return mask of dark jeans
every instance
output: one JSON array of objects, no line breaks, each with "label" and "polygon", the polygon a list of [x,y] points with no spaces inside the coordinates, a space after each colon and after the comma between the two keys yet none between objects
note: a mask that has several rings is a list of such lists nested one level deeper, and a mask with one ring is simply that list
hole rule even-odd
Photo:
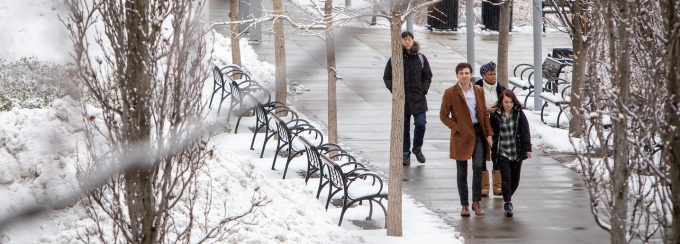
[{"label": "dark jeans", "polygon": [[[473,202],[481,201],[481,187],[482,181],[481,177],[482,167],[485,163],[484,144],[486,140],[483,135],[480,126],[474,126],[475,132],[475,145],[472,157],[472,198]],[[468,198],[467,173],[467,160],[461,161],[457,160],[457,184],[461,205],[466,206],[470,205]]]},{"label": "dark jeans", "polygon": [[[413,148],[421,148],[423,144],[423,140],[426,128],[426,112],[421,112],[423,113],[413,114],[414,120],[414,124],[415,128],[414,129]],[[405,156],[410,156],[411,143],[410,140],[410,121],[411,115],[407,115],[405,115],[404,120],[403,150]]]},{"label": "dark jeans", "polygon": [[510,202],[513,194],[517,189],[519,185],[522,161],[511,161],[506,157],[498,155],[498,161],[497,163],[500,169],[501,176],[502,180],[502,186],[503,198],[505,202]]}]

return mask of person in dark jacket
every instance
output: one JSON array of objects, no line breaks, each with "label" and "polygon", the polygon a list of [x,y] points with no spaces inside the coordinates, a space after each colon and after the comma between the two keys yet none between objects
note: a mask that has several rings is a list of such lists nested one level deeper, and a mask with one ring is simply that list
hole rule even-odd
[{"label": "person in dark jacket", "polygon": [[[492,108],[498,101],[502,91],[506,89],[503,85],[499,84],[496,79],[496,64],[492,61],[486,64],[485,64],[480,67],[480,74],[483,78],[476,81],[475,85],[482,87],[485,95],[485,105],[491,115],[492,111]],[[492,173],[493,185],[492,183],[493,194],[498,196],[502,195],[501,180],[500,171],[496,163],[492,159],[493,169]],[[486,163],[483,164],[482,171],[482,196],[489,196],[489,176]]]},{"label": "person in dark jacket", "polygon": [[[405,30],[402,35],[404,74],[405,105],[404,112],[403,161],[403,165],[409,165],[411,152],[410,131],[410,119],[413,115],[414,123],[413,152],[420,163],[425,163],[426,159],[422,151],[423,140],[426,128],[426,111],[428,110],[426,97],[432,80],[432,74],[428,60],[423,54],[419,52],[419,44],[413,40],[413,34]],[[392,92],[392,66],[390,57],[387,63],[384,73],[383,79],[387,88]]]},{"label": "person in dark jacket", "polygon": [[500,169],[502,181],[502,188],[503,198],[505,202],[504,208],[506,217],[511,217],[513,214],[513,206],[511,202],[512,196],[519,186],[521,167],[523,160],[531,158],[532,154],[530,131],[528,121],[525,114],[522,110],[521,104],[511,90],[506,89],[501,95],[490,118],[490,123],[493,130],[493,142],[491,150],[491,156],[494,160]]}]

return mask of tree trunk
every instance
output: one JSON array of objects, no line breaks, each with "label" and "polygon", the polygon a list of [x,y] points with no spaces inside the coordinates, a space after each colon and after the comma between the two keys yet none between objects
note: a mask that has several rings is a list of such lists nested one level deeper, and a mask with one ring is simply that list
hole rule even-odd
[{"label": "tree trunk", "polygon": [[670,133],[666,133],[667,137],[668,147],[664,149],[668,156],[668,163],[671,168],[670,176],[671,182],[671,199],[673,208],[672,215],[672,222],[671,239],[668,243],[677,243],[680,239],[680,179],[680,149],[680,135],[678,131],[680,127],[680,116],[678,113],[680,107],[680,19],[677,13],[680,11],[676,5],[677,0],[664,0],[662,3],[662,11],[665,11],[666,26],[667,36],[669,41],[668,64],[669,69],[668,80],[666,83],[670,97],[666,112],[669,120],[669,128],[676,128]]},{"label": "tree trunk", "polygon": [[[629,48],[630,44],[628,29],[630,20],[629,15],[629,6],[627,0],[617,0],[618,4],[615,6],[611,6],[616,3],[611,1],[609,9],[613,15],[614,8],[618,8],[620,18],[616,24],[616,28],[618,35],[618,39],[613,32],[609,39],[612,51],[617,50],[616,54],[612,54],[612,59],[616,61],[616,66],[617,72],[614,72],[614,89],[617,96],[616,107],[617,112],[613,115],[614,141],[614,162],[612,180],[612,194],[613,198],[612,221],[611,243],[627,243],[626,235],[628,200],[628,186],[627,182],[628,172],[629,146],[627,138],[628,123],[626,111],[628,107],[630,78],[630,63],[629,65],[630,52]],[[619,49],[614,48],[616,39],[618,42]]]},{"label": "tree trunk", "polygon": [[[275,97],[276,101],[286,104],[287,96],[287,87],[286,68],[285,45],[285,39],[282,19],[277,18],[274,22],[275,56],[275,76],[276,90]],[[273,0],[273,14],[279,16],[283,15],[282,6],[282,0]]]},{"label": "tree trunk", "polygon": [[[586,67],[588,47],[583,38],[586,26],[581,17],[581,14],[574,14],[572,20],[573,32],[572,42],[574,54],[574,58],[572,74],[570,101],[569,107],[571,115],[569,126],[569,133],[571,137],[580,138],[583,133],[583,117],[579,110],[581,106],[581,97],[582,93],[581,88],[586,79]],[[581,13],[581,6],[582,0],[575,0],[573,4],[572,12],[577,13]]]},{"label": "tree trunk", "polygon": [[[241,66],[240,48],[239,41],[239,32],[240,32],[238,24],[230,24],[231,34],[232,61],[233,65]],[[230,0],[230,11],[229,16],[231,22],[237,21],[238,7],[238,0]],[[240,75],[233,77],[236,79],[240,79]]]},{"label": "tree trunk", "polygon": [[337,111],[336,88],[337,76],[334,39],[332,27],[333,22],[329,20],[332,18],[332,8],[333,0],[327,0],[325,3],[325,15],[328,20],[327,24],[326,37],[327,64],[328,80],[328,142],[336,144],[338,143],[337,126]]},{"label": "tree trunk", "polygon": [[512,0],[506,0],[500,4],[499,29],[498,54],[498,58],[497,63],[498,63],[497,72],[497,81],[502,85],[509,88],[508,77],[508,53],[509,37],[510,13],[512,6]]},{"label": "tree trunk", "polygon": [[391,127],[389,180],[388,195],[388,211],[386,228],[388,236],[402,236],[402,204],[403,138],[404,129],[403,125],[404,117],[405,96],[404,91],[404,71],[401,39],[401,27],[403,23],[398,15],[390,19],[391,51],[392,57],[391,61],[392,69],[392,122]]},{"label": "tree trunk", "polygon": [[[127,11],[125,24],[127,25],[128,47],[136,49],[127,55],[127,72],[120,86],[123,103],[122,115],[123,131],[123,139],[129,146],[146,141],[150,138],[151,129],[149,125],[149,115],[147,110],[149,99],[146,99],[151,85],[151,80],[147,74],[146,60],[149,59],[145,41],[147,37],[144,31],[148,29],[147,12],[148,0],[135,0],[125,2]],[[125,185],[125,195],[133,238],[136,243],[156,243],[158,232],[153,224],[156,216],[155,197],[152,179],[152,170],[132,170],[124,173]],[[139,162],[139,165],[149,164],[149,162]]]}]

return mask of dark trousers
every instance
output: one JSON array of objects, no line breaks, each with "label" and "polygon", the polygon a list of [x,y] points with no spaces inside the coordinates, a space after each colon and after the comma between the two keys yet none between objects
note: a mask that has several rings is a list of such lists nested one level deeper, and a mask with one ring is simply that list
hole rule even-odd
[{"label": "dark trousers", "polygon": [[[485,139],[480,127],[478,125],[474,126],[475,132],[475,145],[472,157],[472,198],[473,202],[481,201],[481,188],[482,182],[481,175],[483,164],[485,164],[484,153],[484,147]],[[457,184],[461,205],[465,206],[469,206],[467,179],[467,160],[462,160],[464,161],[457,160]]]},{"label": "dark trousers", "polygon": [[[426,112],[415,114],[412,115],[414,119],[414,129],[413,148],[421,148],[423,144],[424,136],[426,128]],[[410,156],[411,143],[410,132],[410,121],[411,115],[406,114],[404,118],[404,126],[403,145],[403,149],[404,155]]]},{"label": "dark trousers", "polygon": [[498,154],[498,161],[497,163],[500,169],[502,184],[503,198],[505,202],[510,202],[513,194],[517,189],[519,185],[522,161],[512,161],[505,157]]}]

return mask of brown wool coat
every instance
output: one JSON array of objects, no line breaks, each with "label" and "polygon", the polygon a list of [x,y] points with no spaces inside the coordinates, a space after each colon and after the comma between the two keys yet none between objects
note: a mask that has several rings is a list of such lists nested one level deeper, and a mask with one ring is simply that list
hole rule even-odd
[{"label": "brown wool coat", "polygon": [[[450,158],[456,160],[467,160],[471,158],[474,150],[475,138],[474,128],[468,107],[460,85],[456,84],[446,90],[443,96],[440,112],[440,120],[451,130],[450,141]],[[474,90],[477,103],[476,109],[477,113],[477,117],[484,135],[483,141],[486,161],[490,160],[490,153],[487,137],[493,135],[493,131],[490,125],[489,115],[485,105],[485,98],[482,88],[471,84]]]}]

